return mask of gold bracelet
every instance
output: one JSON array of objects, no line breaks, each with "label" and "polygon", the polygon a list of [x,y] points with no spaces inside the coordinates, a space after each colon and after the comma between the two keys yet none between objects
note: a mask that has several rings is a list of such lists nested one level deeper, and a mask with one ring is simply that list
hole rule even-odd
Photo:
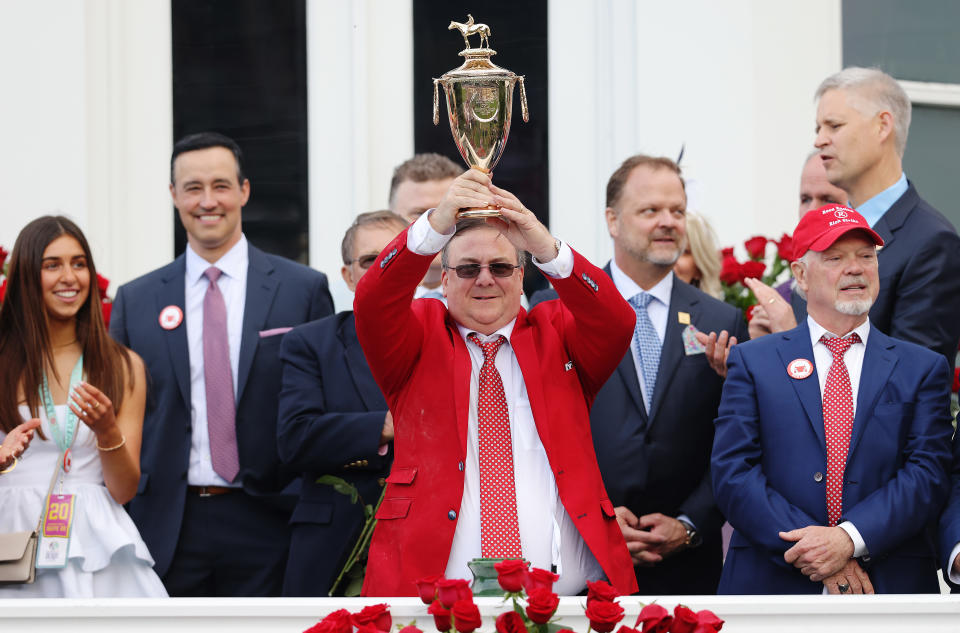
[{"label": "gold bracelet", "polygon": [[3,470],[0,470],[0,474],[5,474],[10,472],[14,470],[18,464],[18,458],[15,456],[13,456],[13,464],[7,468]]},{"label": "gold bracelet", "polygon": [[114,446],[110,447],[101,447],[97,441],[96,445],[98,450],[102,452],[110,452],[115,451],[121,448],[125,445],[126,439],[122,433],[121,438],[122,436],[121,442]]}]

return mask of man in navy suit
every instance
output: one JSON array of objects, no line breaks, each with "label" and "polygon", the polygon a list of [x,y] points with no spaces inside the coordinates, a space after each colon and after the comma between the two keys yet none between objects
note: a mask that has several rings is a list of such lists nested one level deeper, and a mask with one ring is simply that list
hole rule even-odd
[{"label": "man in navy suit", "polygon": [[[356,335],[353,311],[346,311],[296,327],[284,337],[281,347],[283,379],[278,418],[278,447],[281,460],[291,468],[304,473],[300,498],[292,517],[291,545],[284,584],[284,596],[327,596],[358,537],[364,521],[363,505],[376,505],[392,461],[393,420],[384,398],[371,373]],[[342,277],[351,291],[379,254],[408,223],[390,210],[360,214],[345,233],[342,244]],[[323,475],[334,475],[355,486],[360,495],[356,503],[327,483],[316,483]],[[350,579],[346,578],[336,592],[342,594]]]},{"label": "man in navy suit", "polygon": [[806,295],[808,316],[799,327],[736,346],[730,351],[712,456],[713,483],[718,504],[735,530],[723,569],[720,594],[805,593],[897,593],[938,592],[934,528],[947,492],[952,427],[949,406],[949,368],[941,354],[885,335],[866,317],[879,291],[876,248],[884,242],[857,211],[834,204],[806,213],[794,233],[795,254],[802,256],[791,265],[800,290]]},{"label": "man in navy suit", "polygon": [[325,275],[283,258],[267,254],[248,244],[241,227],[241,210],[250,196],[250,182],[244,177],[241,150],[233,140],[218,134],[201,132],[176,142],[171,159],[171,194],[188,237],[186,252],[169,264],[119,288],[114,304],[110,330],[115,339],[135,350],[144,360],[151,380],[144,426],[141,481],[128,509],[156,561],[155,568],[172,596],[264,596],[280,594],[289,541],[288,521],[294,497],[280,493],[293,477],[280,467],[276,446],[277,395],[280,389],[279,339],[293,326],[333,312]]},{"label": "man in navy suit", "polygon": [[[740,311],[677,279],[671,270],[686,246],[684,185],[678,166],[669,159],[637,155],[626,160],[608,180],[606,222],[614,242],[615,258],[604,268],[624,298],[633,304],[639,320],[633,342],[616,370],[597,395],[590,414],[594,444],[606,489],[615,507],[632,556],[641,595],[715,593],[722,565],[721,518],[714,501],[709,476],[709,460],[713,437],[713,426],[723,381],[712,369],[694,335],[720,332],[719,351],[726,351],[728,342],[747,339],[746,324]],[[644,364],[644,353],[652,343],[658,358],[654,364]],[[537,292],[532,303],[551,297],[552,290]],[[645,309],[636,305],[637,296],[651,296]],[[645,312],[652,331],[641,326],[641,309]]]},{"label": "man in navy suit", "polygon": [[[879,294],[870,312],[871,323],[879,330],[893,337],[916,343],[943,354],[950,366],[954,366],[960,332],[960,277],[960,238],[950,222],[920,197],[915,186],[907,180],[902,165],[911,115],[911,102],[896,80],[879,70],[850,67],[825,79],[818,88],[817,135],[814,143],[830,183],[847,191],[850,205],[863,215],[885,244],[879,252]],[[770,308],[775,332],[793,327],[806,316],[802,301],[794,303],[795,318],[791,318],[784,302]]]}]

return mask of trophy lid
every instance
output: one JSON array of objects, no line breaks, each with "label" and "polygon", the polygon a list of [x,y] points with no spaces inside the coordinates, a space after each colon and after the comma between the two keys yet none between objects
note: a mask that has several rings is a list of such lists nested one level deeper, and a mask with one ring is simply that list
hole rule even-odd
[{"label": "trophy lid", "polygon": [[[497,52],[489,47],[490,28],[486,24],[475,23],[472,15],[468,15],[468,20],[464,23],[452,21],[447,30],[459,30],[464,39],[466,48],[458,54],[466,59],[461,66],[444,74],[441,79],[470,78],[484,77],[489,78],[501,77],[506,78],[515,78],[516,74],[493,63],[490,58]],[[480,48],[471,47],[469,37],[474,35],[480,35]]]}]

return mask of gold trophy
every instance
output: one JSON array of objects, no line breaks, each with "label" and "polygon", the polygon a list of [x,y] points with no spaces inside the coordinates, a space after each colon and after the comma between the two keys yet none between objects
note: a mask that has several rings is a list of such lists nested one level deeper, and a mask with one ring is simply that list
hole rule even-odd
[{"label": "gold trophy", "polygon": [[[469,167],[490,173],[501,156],[507,140],[511,123],[513,91],[515,83],[519,82],[523,121],[529,121],[528,108],[523,77],[493,64],[490,58],[497,53],[489,47],[490,28],[485,24],[475,23],[473,18],[469,13],[467,23],[451,22],[447,30],[459,30],[467,47],[458,54],[466,59],[461,66],[444,74],[440,79],[434,79],[433,120],[435,125],[439,123],[439,107],[438,84],[444,87],[451,131],[459,152]],[[462,210],[457,219],[496,217],[501,216],[498,207],[492,206]],[[468,38],[473,35],[480,35],[480,48],[472,48]]]}]

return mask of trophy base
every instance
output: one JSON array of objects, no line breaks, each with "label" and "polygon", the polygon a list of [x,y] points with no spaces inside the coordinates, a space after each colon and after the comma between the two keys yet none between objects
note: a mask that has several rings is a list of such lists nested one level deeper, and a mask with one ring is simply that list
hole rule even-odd
[{"label": "trophy base", "polygon": [[473,208],[460,211],[457,215],[457,220],[479,219],[492,218],[501,218],[502,216],[498,207],[491,207],[493,206],[485,208]]}]

